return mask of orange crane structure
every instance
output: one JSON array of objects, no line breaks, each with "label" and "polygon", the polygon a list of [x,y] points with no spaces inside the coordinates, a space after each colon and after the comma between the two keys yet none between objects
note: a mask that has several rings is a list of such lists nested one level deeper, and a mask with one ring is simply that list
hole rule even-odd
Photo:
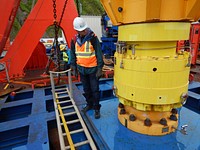
[{"label": "orange crane structure", "polygon": [[[5,47],[6,42],[8,39],[12,26],[14,22],[15,17],[17,12],[20,1],[21,0],[12,0],[8,1],[5,0],[1,1],[0,10],[0,16],[1,20],[0,29],[0,56],[3,51],[4,45]],[[5,7],[6,6],[8,7]]]},{"label": "orange crane structure", "polygon": [[[75,4],[73,0],[58,0],[54,5],[55,0],[54,1],[50,0],[38,0],[36,4],[27,18],[21,29],[17,35],[7,53],[4,58],[0,60],[0,63],[5,64],[10,79],[12,79],[24,77],[26,70],[32,70],[45,68],[47,63],[48,59],[46,55],[46,51],[44,45],[39,42],[40,39],[43,35],[48,27],[54,25],[55,22],[57,22],[59,27],[62,29],[66,38],[67,44],[69,44],[72,37],[74,36],[75,32],[72,25],[73,19],[78,15]],[[2,51],[2,49],[5,45],[7,39],[9,35],[20,1],[12,0],[6,1],[8,0],[2,0],[0,3],[0,13],[2,20],[3,24],[1,24],[0,29],[0,38],[1,42],[0,47],[0,54]],[[0,78],[3,79],[6,77],[5,72],[1,71],[0,74]],[[63,13],[64,6],[66,6],[64,11]],[[58,22],[62,19],[62,22]],[[52,8],[55,7],[55,10]]]}]

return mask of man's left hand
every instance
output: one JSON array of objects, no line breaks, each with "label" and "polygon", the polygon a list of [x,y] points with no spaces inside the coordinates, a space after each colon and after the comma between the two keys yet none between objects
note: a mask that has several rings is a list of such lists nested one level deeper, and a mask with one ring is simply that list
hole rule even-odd
[{"label": "man's left hand", "polygon": [[100,69],[98,69],[96,73],[96,78],[99,79],[102,77],[102,70]]}]

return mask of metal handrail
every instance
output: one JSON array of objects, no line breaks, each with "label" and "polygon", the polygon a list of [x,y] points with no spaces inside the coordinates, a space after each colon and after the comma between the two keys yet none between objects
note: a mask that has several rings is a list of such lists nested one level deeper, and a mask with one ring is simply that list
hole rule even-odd
[{"label": "metal handrail", "polygon": [[71,69],[69,69],[67,70],[58,72],[54,71],[49,71],[50,75],[51,86],[52,88],[52,93],[55,93],[55,84],[54,80],[53,75],[54,74],[58,76],[61,74],[65,74],[68,73],[68,77],[69,89],[70,95],[73,99],[73,95],[72,82],[71,73]]}]

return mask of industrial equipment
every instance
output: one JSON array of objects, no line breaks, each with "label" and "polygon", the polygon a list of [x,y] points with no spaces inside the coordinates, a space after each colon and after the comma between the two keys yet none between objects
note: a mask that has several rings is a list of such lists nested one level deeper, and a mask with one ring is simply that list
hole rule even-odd
[{"label": "industrial equipment", "polygon": [[[75,150],[75,148],[82,149],[90,149],[95,150],[97,149],[91,136],[85,124],[77,107],[73,98],[73,92],[71,76],[71,69],[60,72],[56,72],[50,71],[50,75],[52,92],[53,97],[54,101],[54,107],[57,109],[55,110],[57,123],[58,128],[59,138],[61,150],[64,149],[68,149]],[[54,78],[55,75],[66,75],[66,72],[67,73],[69,77],[68,79],[69,87],[63,88],[56,88]],[[82,136],[81,141],[77,142],[74,138],[75,137],[79,137]],[[65,142],[67,137],[67,142]],[[63,128],[64,125],[64,130]]]},{"label": "industrial equipment", "polygon": [[101,21],[102,29],[101,46],[103,54],[106,55],[113,56],[114,54],[116,49],[116,45],[115,45],[117,41],[118,33],[118,26],[114,26],[111,21],[107,14],[106,13],[102,15]]},{"label": "industrial equipment", "polygon": [[196,65],[197,61],[197,57],[200,57],[200,22],[195,22],[191,24],[191,29],[189,42],[191,46],[191,50],[192,58],[191,63],[192,65]]},{"label": "industrial equipment", "polygon": [[182,40],[178,41],[177,46],[178,44],[177,50],[188,51],[191,53],[191,63],[192,67],[196,67],[195,66],[197,63],[197,58],[200,57],[200,20],[197,22],[193,22],[191,23],[190,34],[189,39],[185,40]]},{"label": "industrial equipment", "polygon": [[3,0],[1,1],[0,10],[0,16],[1,20],[0,29],[0,56],[3,51],[6,43],[9,38],[9,36],[12,26],[14,22],[15,17],[17,13],[18,8],[20,3],[20,0],[11,0],[9,1]]},{"label": "industrial equipment", "polygon": [[[115,65],[114,88],[113,85],[113,79],[105,79],[100,80],[101,112],[101,119],[96,120],[92,110],[86,113],[78,112],[86,103],[83,91],[83,87],[80,82],[73,84],[68,80],[69,84],[59,85],[55,84],[59,73],[65,73],[61,77],[62,80],[70,79],[71,73],[67,71],[69,78],[65,78],[66,72],[57,72],[51,71],[50,76],[53,87],[45,87],[34,89],[35,84],[43,82],[47,83],[50,79],[38,80],[32,81],[32,89],[17,89],[9,95],[1,98],[0,103],[0,149],[12,149],[19,150],[26,149],[30,150],[69,149],[73,148],[91,150],[97,149],[102,150],[127,150],[132,149],[165,150],[188,150],[199,149],[200,121],[200,82],[193,82],[188,86],[188,77],[191,57],[189,51],[176,51],[177,48],[176,43],[180,40],[185,40],[189,38],[191,21],[195,21],[199,16],[200,1],[196,0],[136,0],[132,1],[114,0],[101,0],[113,23],[119,27],[119,38],[117,42],[116,51],[114,58]],[[44,8],[41,2],[45,2],[46,8],[43,12],[45,16],[33,23],[34,28],[27,28],[21,35],[9,53],[8,63],[0,61],[0,70],[4,70],[6,77],[8,83],[16,76],[21,77],[21,71],[26,73],[26,70],[33,70],[37,68],[43,68],[46,60],[45,49],[44,45],[36,40],[36,30],[40,34],[41,30],[38,28],[44,28],[44,22],[53,23],[51,14],[52,2],[56,0],[38,0],[37,7]],[[27,49],[27,53],[20,42],[24,43],[28,42],[25,38],[20,40],[23,36],[31,39],[36,46],[24,45]],[[62,0],[57,1],[58,16],[63,7],[64,1]],[[12,2],[15,0],[1,0],[0,4]],[[33,37],[31,36],[28,29],[34,29]],[[68,0],[68,4],[74,8],[73,1]],[[4,89],[11,86],[6,83]],[[117,97],[113,96],[113,88]],[[150,135],[166,135],[164,136],[148,136]],[[18,53],[14,53],[14,46]],[[48,16],[52,19],[43,19]],[[40,10],[35,15],[40,15]],[[187,92],[189,96],[186,102]],[[30,51],[31,56],[26,54]],[[13,67],[18,68],[13,71]],[[2,9],[6,6],[1,5]],[[68,12],[71,9],[67,7]],[[89,132],[92,137],[88,136]],[[33,51],[32,47],[36,47]],[[14,62],[21,61],[22,63]],[[66,25],[65,22],[62,27]]]},{"label": "industrial equipment", "polygon": [[[34,53],[40,52],[35,49],[44,49],[45,52],[45,47],[41,46],[37,48],[38,43],[40,39],[48,27],[56,23],[63,31],[66,38],[67,44],[69,44],[72,37],[74,36],[75,32],[72,26],[72,22],[75,17],[78,16],[77,10],[73,0],[62,0],[56,1],[56,5],[53,5],[53,0],[46,0],[45,2],[42,0],[38,0],[36,4],[31,12],[27,18],[25,22],[8,51],[4,58],[0,60],[0,63],[5,63],[7,67],[9,76],[12,79],[20,78],[25,76],[27,70],[44,69],[46,65],[48,60],[46,55],[40,55],[38,54],[33,56],[33,52]],[[1,14],[3,19],[7,24],[4,23],[6,27],[9,22],[14,21],[13,17],[16,15],[16,9],[20,3],[17,1],[10,1],[4,0],[0,2],[0,5],[5,9],[1,9]],[[5,73],[0,72],[1,79],[5,78]],[[3,36],[9,35],[11,27],[9,25],[9,30]],[[5,30],[4,25],[1,29]],[[11,14],[4,15],[9,12]],[[8,5],[10,7],[4,7]],[[13,16],[13,10],[15,13]],[[0,38],[4,40],[4,37]],[[7,17],[10,15],[11,18]],[[35,63],[28,63],[33,62]],[[55,6],[55,8],[52,7]],[[5,46],[0,46],[3,47]]]},{"label": "industrial equipment", "polygon": [[114,25],[118,25],[118,41],[116,46],[115,61],[114,90],[116,95],[119,99],[120,102],[118,108],[118,118],[121,123],[129,129],[143,134],[152,135],[163,135],[171,133],[175,131],[178,125],[179,119],[179,109],[186,101],[188,93],[188,79],[191,63],[190,61],[191,57],[189,52],[185,51],[178,53],[176,51],[176,45],[178,40],[184,40],[189,39],[190,25],[191,22],[199,19],[200,14],[199,10],[200,6],[200,1],[196,0],[181,0],[177,1],[167,0],[143,0],[128,1],[114,0],[100,0],[109,17]]}]

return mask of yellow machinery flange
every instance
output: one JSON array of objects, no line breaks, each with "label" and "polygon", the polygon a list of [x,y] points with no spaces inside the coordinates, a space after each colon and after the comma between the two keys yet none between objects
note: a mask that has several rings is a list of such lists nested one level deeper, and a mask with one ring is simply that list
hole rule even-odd
[{"label": "yellow machinery flange", "polygon": [[120,103],[118,107],[118,118],[121,123],[126,127],[129,129],[142,134],[153,135],[165,135],[175,131],[178,125],[178,111],[175,109],[173,109],[169,112],[148,111],[141,111],[129,106],[124,106],[124,105]]}]

